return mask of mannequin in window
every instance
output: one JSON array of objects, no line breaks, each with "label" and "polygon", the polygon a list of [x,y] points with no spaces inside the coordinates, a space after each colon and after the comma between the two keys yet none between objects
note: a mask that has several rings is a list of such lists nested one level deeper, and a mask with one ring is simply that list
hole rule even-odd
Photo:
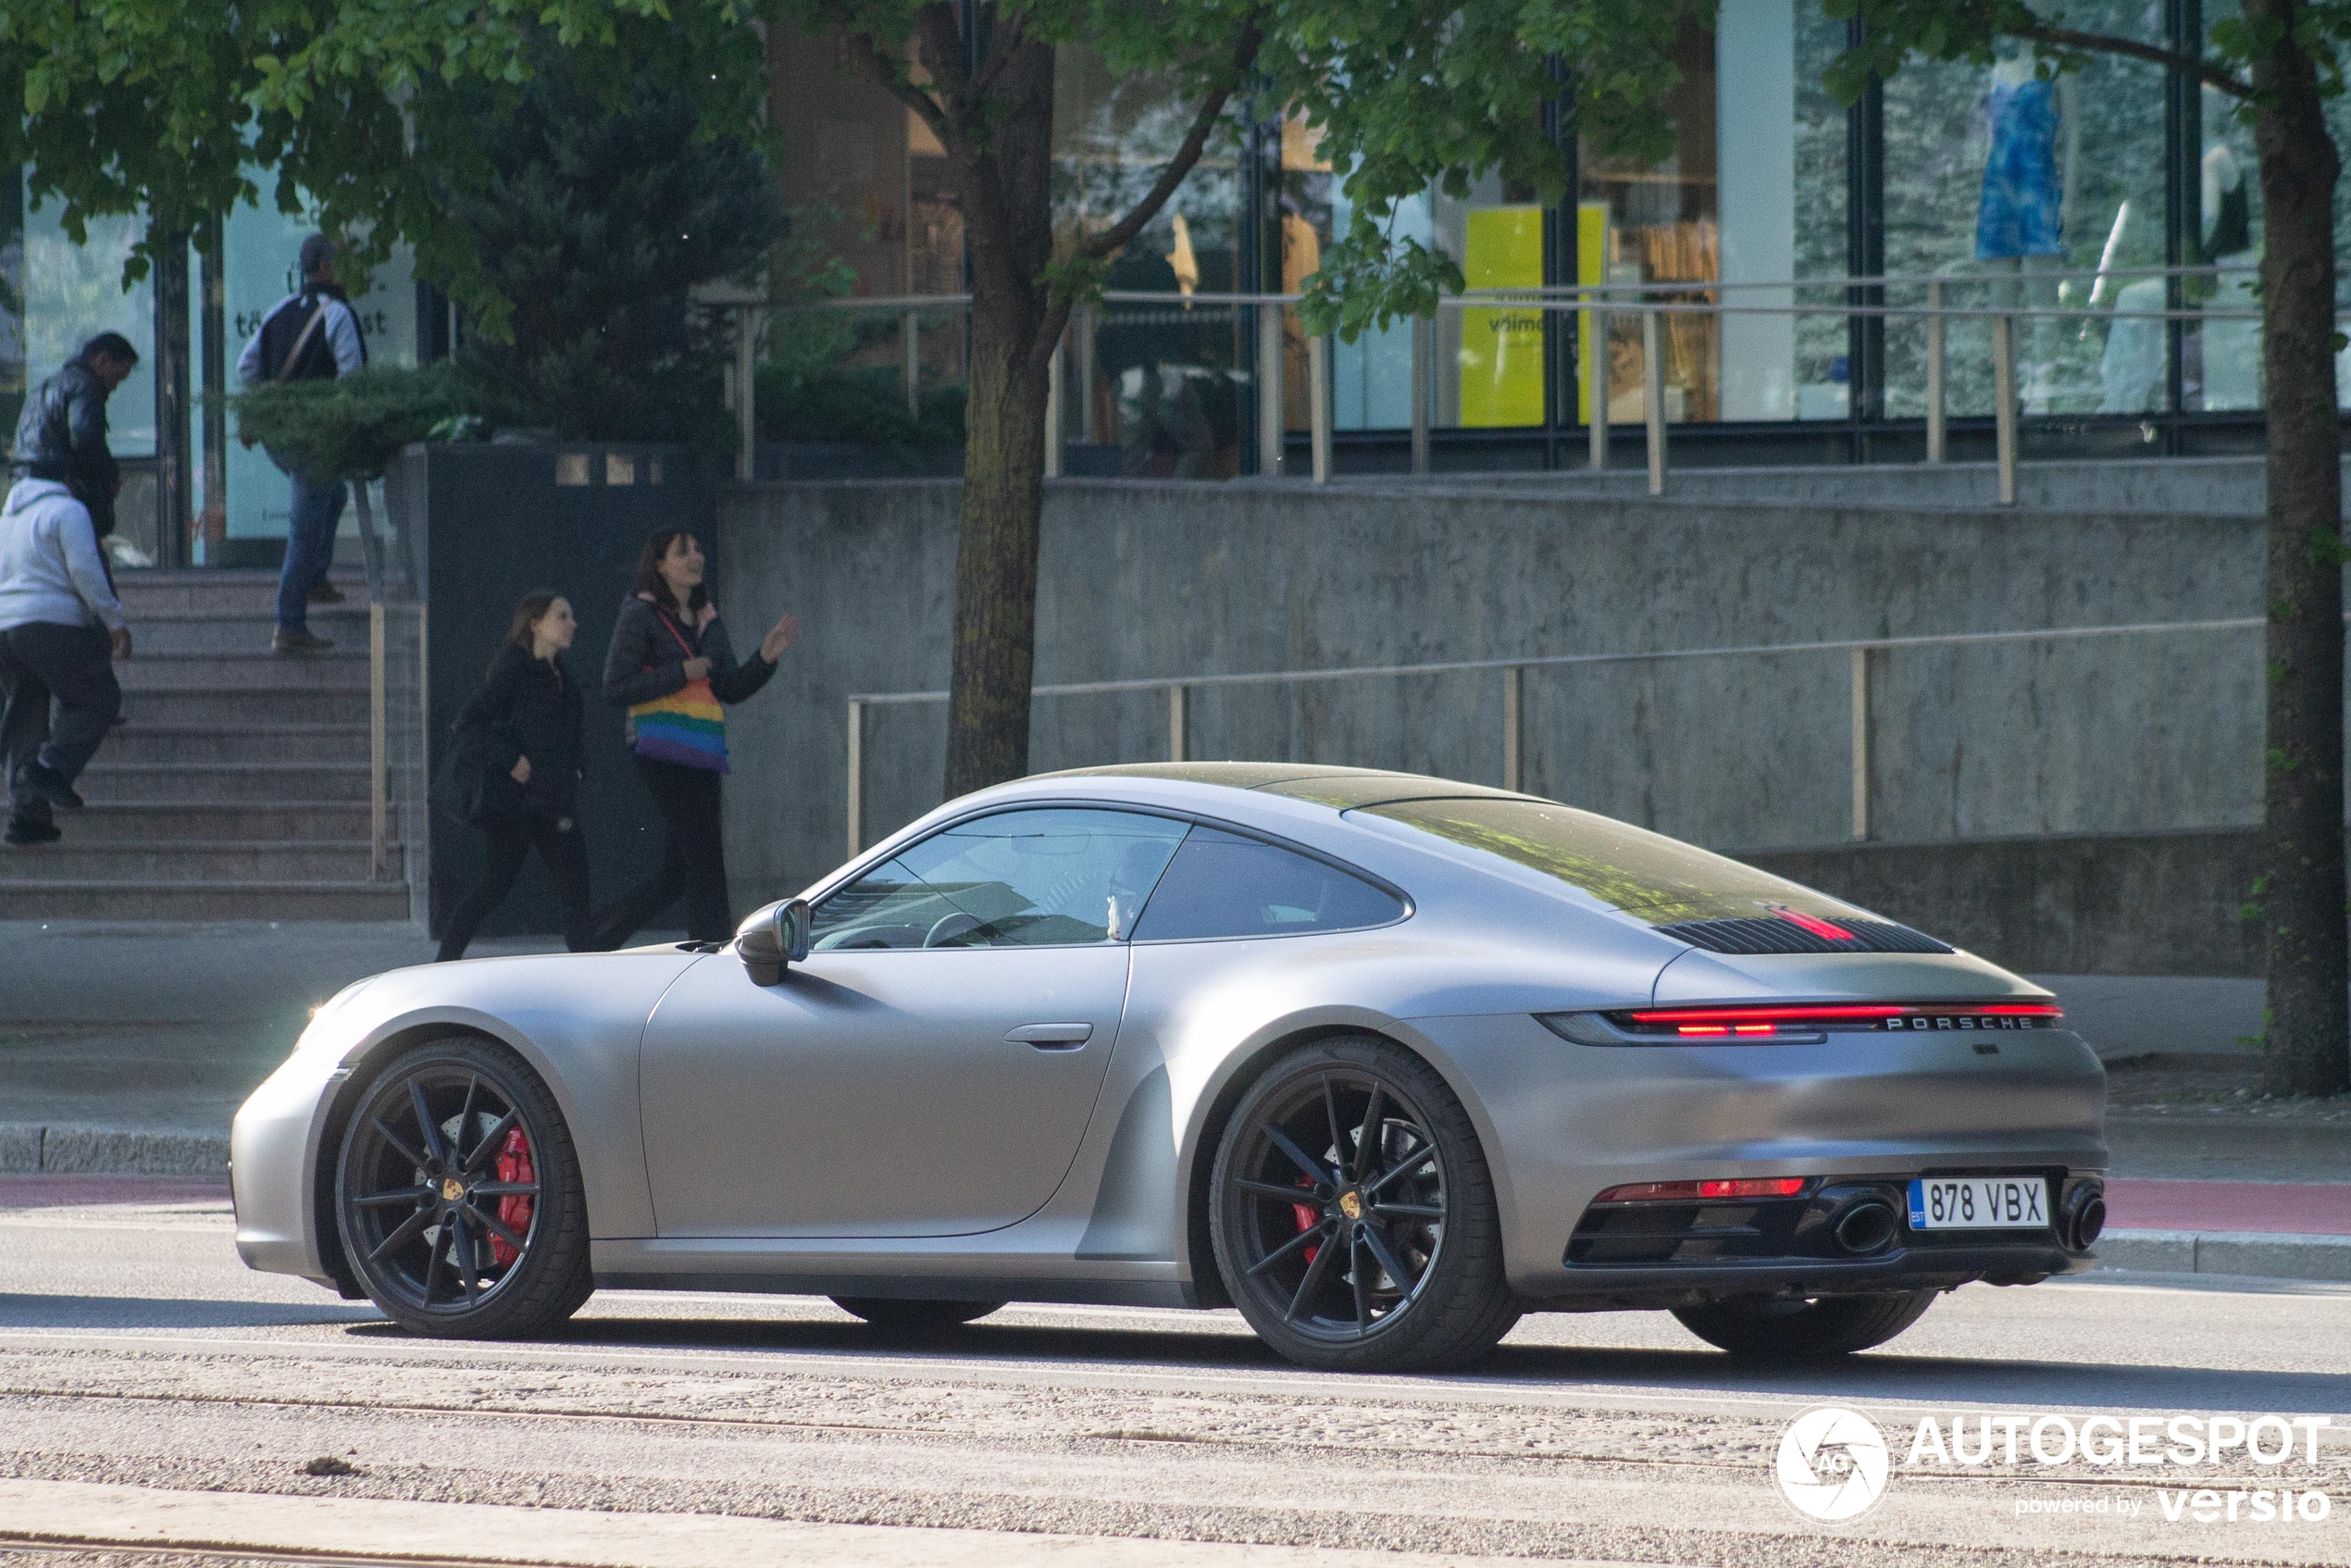
[{"label": "mannequin in window", "polygon": [[[2005,277],[1991,288],[1989,304],[1994,307],[2047,309],[2058,304],[2055,275],[2061,268],[2063,217],[2074,205],[2080,131],[2076,81],[2071,75],[2045,76],[2037,52],[2025,45],[2012,47],[1992,68],[1987,101],[1990,143],[1984,173],[1975,241],[1975,258],[1989,272]],[[2058,334],[2056,318],[2041,315],[2018,323],[2018,376],[2021,400],[2029,412],[2047,409]]]},{"label": "mannequin in window", "polygon": [[[2246,267],[2258,259],[2253,230],[2250,172],[2227,140],[2235,107],[2208,85],[2204,90],[2201,118],[2205,131],[2205,150],[2200,160],[2199,258],[2220,268]],[[2259,324],[2250,319],[2196,323],[2192,330],[2183,370],[2189,406],[2209,411],[2249,410],[2261,405]],[[2233,311],[2258,311],[2256,273],[2245,271],[2221,273],[2204,294],[2208,309]]]}]

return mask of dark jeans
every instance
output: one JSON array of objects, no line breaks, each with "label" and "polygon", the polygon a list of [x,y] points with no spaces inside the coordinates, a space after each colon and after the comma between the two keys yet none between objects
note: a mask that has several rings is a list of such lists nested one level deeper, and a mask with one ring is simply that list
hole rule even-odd
[{"label": "dark jeans", "polygon": [[[32,623],[0,630],[0,690],[6,693],[6,712],[0,714],[0,752],[10,785],[13,819],[21,824],[47,823],[52,815],[47,801],[15,782],[20,767],[36,759],[69,782],[77,778],[105,739],[121,704],[121,691],[112,669],[108,634],[102,628]],[[53,700],[57,710],[53,732],[51,716]]]},{"label": "dark jeans", "polygon": [[336,530],[349,487],[340,479],[315,482],[290,471],[292,504],[287,543],[275,615],[280,630],[306,630],[308,594],[328,577],[333,562]]},{"label": "dark jeans", "polygon": [[520,815],[496,817],[482,825],[489,849],[478,880],[449,915],[437,956],[442,962],[461,958],[485,918],[506,897],[522,868],[529,851],[535,847],[554,879],[562,907],[565,937],[570,952],[586,951],[591,922],[589,861],[576,818]]},{"label": "dark jeans", "polygon": [[597,919],[593,951],[611,951],[623,945],[657,915],[683,896],[688,934],[695,941],[725,942],[733,937],[724,862],[721,812],[721,774],[637,755],[633,760],[665,822],[665,838],[663,865],[655,875],[620,897]]}]

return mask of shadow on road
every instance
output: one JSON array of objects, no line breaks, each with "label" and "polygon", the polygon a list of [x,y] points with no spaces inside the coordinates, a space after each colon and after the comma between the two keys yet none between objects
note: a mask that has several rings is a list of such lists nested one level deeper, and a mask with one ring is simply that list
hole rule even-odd
[{"label": "shadow on road", "polygon": [[[1648,1396],[1668,1391],[1769,1399],[2041,1407],[2321,1413],[2351,1409],[2351,1375],[2233,1370],[2223,1367],[2003,1361],[1870,1353],[1824,1363],[1770,1364],[1740,1362],[1720,1352],[1505,1344],[1470,1372],[1414,1378],[1434,1389],[1451,1386],[1494,1393],[1549,1388]],[[838,1321],[610,1317],[576,1319],[555,1342],[569,1347],[902,1357],[912,1374],[927,1362],[1151,1369],[1211,1368],[1275,1375],[1296,1371],[1251,1338],[1238,1334],[979,1323],[919,1338]],[[401,1329],[370,1321],[347,1330],[353,1338],[402,1337]]]}]

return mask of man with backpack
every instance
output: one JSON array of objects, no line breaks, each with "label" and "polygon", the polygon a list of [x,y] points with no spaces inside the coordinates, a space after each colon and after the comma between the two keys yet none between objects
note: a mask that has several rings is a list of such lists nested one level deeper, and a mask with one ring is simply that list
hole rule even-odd
[{"label": "man with backpack", "polygon": [[[239,357],[238,373],[246,387],[304,380],[330,380],[356,371],[367,363],[366,346],[357,317],[334,275],[335,243],[319,232],[305,237],[300,249],[301,288],[273,307]],[[287,545],[279,591],[272,651],[281,653],[313,653],[331,647],[330,641],[309,632],[305,619],[309,603],[338,603],[343,596],[328,582],[346,488],[343,476],[301,474],[273,452],[270,458],[292,481],[292,502]]]}]

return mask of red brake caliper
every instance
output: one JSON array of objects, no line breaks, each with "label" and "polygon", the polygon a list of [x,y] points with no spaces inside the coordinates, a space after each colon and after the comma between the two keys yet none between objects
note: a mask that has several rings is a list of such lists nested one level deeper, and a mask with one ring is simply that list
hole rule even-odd
[{"label": "red brake caliper", "polygon": [[[1314,1207],[1306,1203],[1297,1203],[1292,1205],[1299,1231],[1302,1234],[1313,1229],[1320,1222],[1320,1215]],[[1309,1266],[1312,1263],[1319,1251],[1319,1244],[1310,1244],[1303,1251],[1303,1256]],[[1311,1191],[1312,1183],[1301,1176],[1297,1185]]]},{"label": "red brake caliper", "polygon": [[[521,1127],[511,1129],[494,1164],[496,1179],[502,1183],[533,1183],[536,1179],[529,1143]],[[516,1235],[527,1235],[533,1210],[533,1199],[528,1195],[508,1195],[500,1199],[497,1210],[498,1220]],[[513,1263],[519,1254],[514,1246],[494,1235],[489,1238],[493,1263],[502,1268]]]}]

